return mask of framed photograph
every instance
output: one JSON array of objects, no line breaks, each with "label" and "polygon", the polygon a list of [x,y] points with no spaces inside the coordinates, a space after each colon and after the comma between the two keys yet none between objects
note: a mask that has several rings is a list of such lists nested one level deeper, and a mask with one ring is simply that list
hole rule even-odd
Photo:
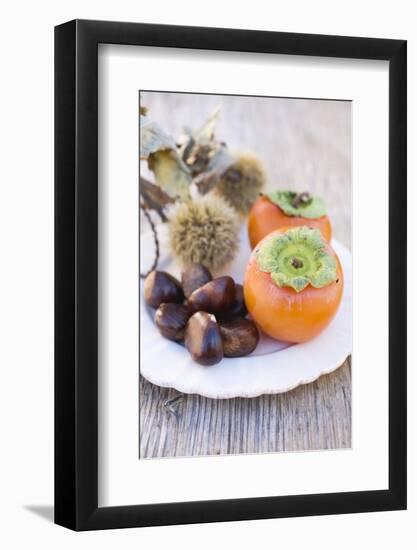
[{"label": "framed photograph", "polygon": [[77,20],[55,27],[55,523],[76,530],[84,530],[393,510],[406,508],[406,41],[396,40]]}]

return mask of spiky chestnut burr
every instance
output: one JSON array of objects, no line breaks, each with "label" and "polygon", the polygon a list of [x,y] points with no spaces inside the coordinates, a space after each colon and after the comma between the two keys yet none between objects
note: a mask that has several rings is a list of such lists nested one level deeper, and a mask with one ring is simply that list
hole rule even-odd
[{"label": "spiky chestnut burr", "polygon": [[216,187],[216,192],[221,196],[236,210],[241,214],[246,215],[260,194],[265,184],[266,176],[262,162],[253,153],[238,153],[234,155],[236,160],[235,163],[226,170],[221,177]]},{"label": "spiky chestnut burr", "polygon": [[172,208],[169,214],[169,240],[172,253],[184,267],[194,263],[200,263],[211,271],[215,271],[223,267],[232,260],[237,252],[239,221],[235,211],[220,197],[213,195],[207,195],[179,204]]}]

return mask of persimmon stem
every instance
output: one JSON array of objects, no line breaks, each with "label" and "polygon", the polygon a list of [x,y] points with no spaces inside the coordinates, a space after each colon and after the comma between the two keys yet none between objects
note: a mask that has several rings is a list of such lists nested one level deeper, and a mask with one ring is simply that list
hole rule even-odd
[{"label": "persimmon stem", "polygon": [[299,259],[297,257],[293,257],[291,261],[291,264],[294,268],[298,269],[303,267],[303,262]]},{"label": "persimmon stem", "polygon": [[303,192],[296,195],[292,203],[293,208],[298,208],[301,204],[305,204],[309,202],[311,198],[310,194],[307,192]]}]

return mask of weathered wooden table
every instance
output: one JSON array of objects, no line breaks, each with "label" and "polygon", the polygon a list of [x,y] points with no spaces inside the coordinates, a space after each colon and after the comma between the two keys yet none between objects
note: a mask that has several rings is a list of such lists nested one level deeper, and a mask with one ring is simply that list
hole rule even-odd
[{"label": "weathered wooden table", "polygon": [[[239,398],[223,400],[208,399],[197,395],[183,395],[172,389],[160,388],[140,377],[140,458],[186,456],[347,448],[351,446],[351,361],[350,356],[340,368],[310,384],[301,386],[287,393],[278,395],[266,395],[250,399]],[[217,105],[222,104],[222,113],[217,134],[232,148],[253,150],[263,159],[269,176],[268,186],[312,191],[325,197],[336,238],[346,246],[351,247],[351,104],[347,102],[296,100],[265,98],[186,95],[171,95],[142,93],[142,103],[149,107],[151,116],[175,137],[180,133],[183,125],[198,126]]]}]

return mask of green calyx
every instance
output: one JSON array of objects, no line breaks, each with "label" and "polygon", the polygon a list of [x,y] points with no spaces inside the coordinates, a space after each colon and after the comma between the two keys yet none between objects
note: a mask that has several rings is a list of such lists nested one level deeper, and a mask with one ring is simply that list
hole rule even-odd
[{"label": "green calyx", "polygon": [[301,216],[310,219],[318,218],[326,215],[326,206],[324,201],[319,197],[312,196],[305,192],[297,194],[296,192],[288,191],[280,191],[276,190],[266,194],[267,198],[282,209],[287,216]]},{"label": "green calyx", "polygon": [[271,278],[278,287],[290,287],[299,292],[306,288],[309,284],[315,288],[321,288],[337,280],[336,259],[326,251],[326,244],[318,230],[303,225],[289,230],[282,234],[274,235],[267,239],[263,243],[256,251],[256,257],[259,268],[263,271],[270,273]]}]

